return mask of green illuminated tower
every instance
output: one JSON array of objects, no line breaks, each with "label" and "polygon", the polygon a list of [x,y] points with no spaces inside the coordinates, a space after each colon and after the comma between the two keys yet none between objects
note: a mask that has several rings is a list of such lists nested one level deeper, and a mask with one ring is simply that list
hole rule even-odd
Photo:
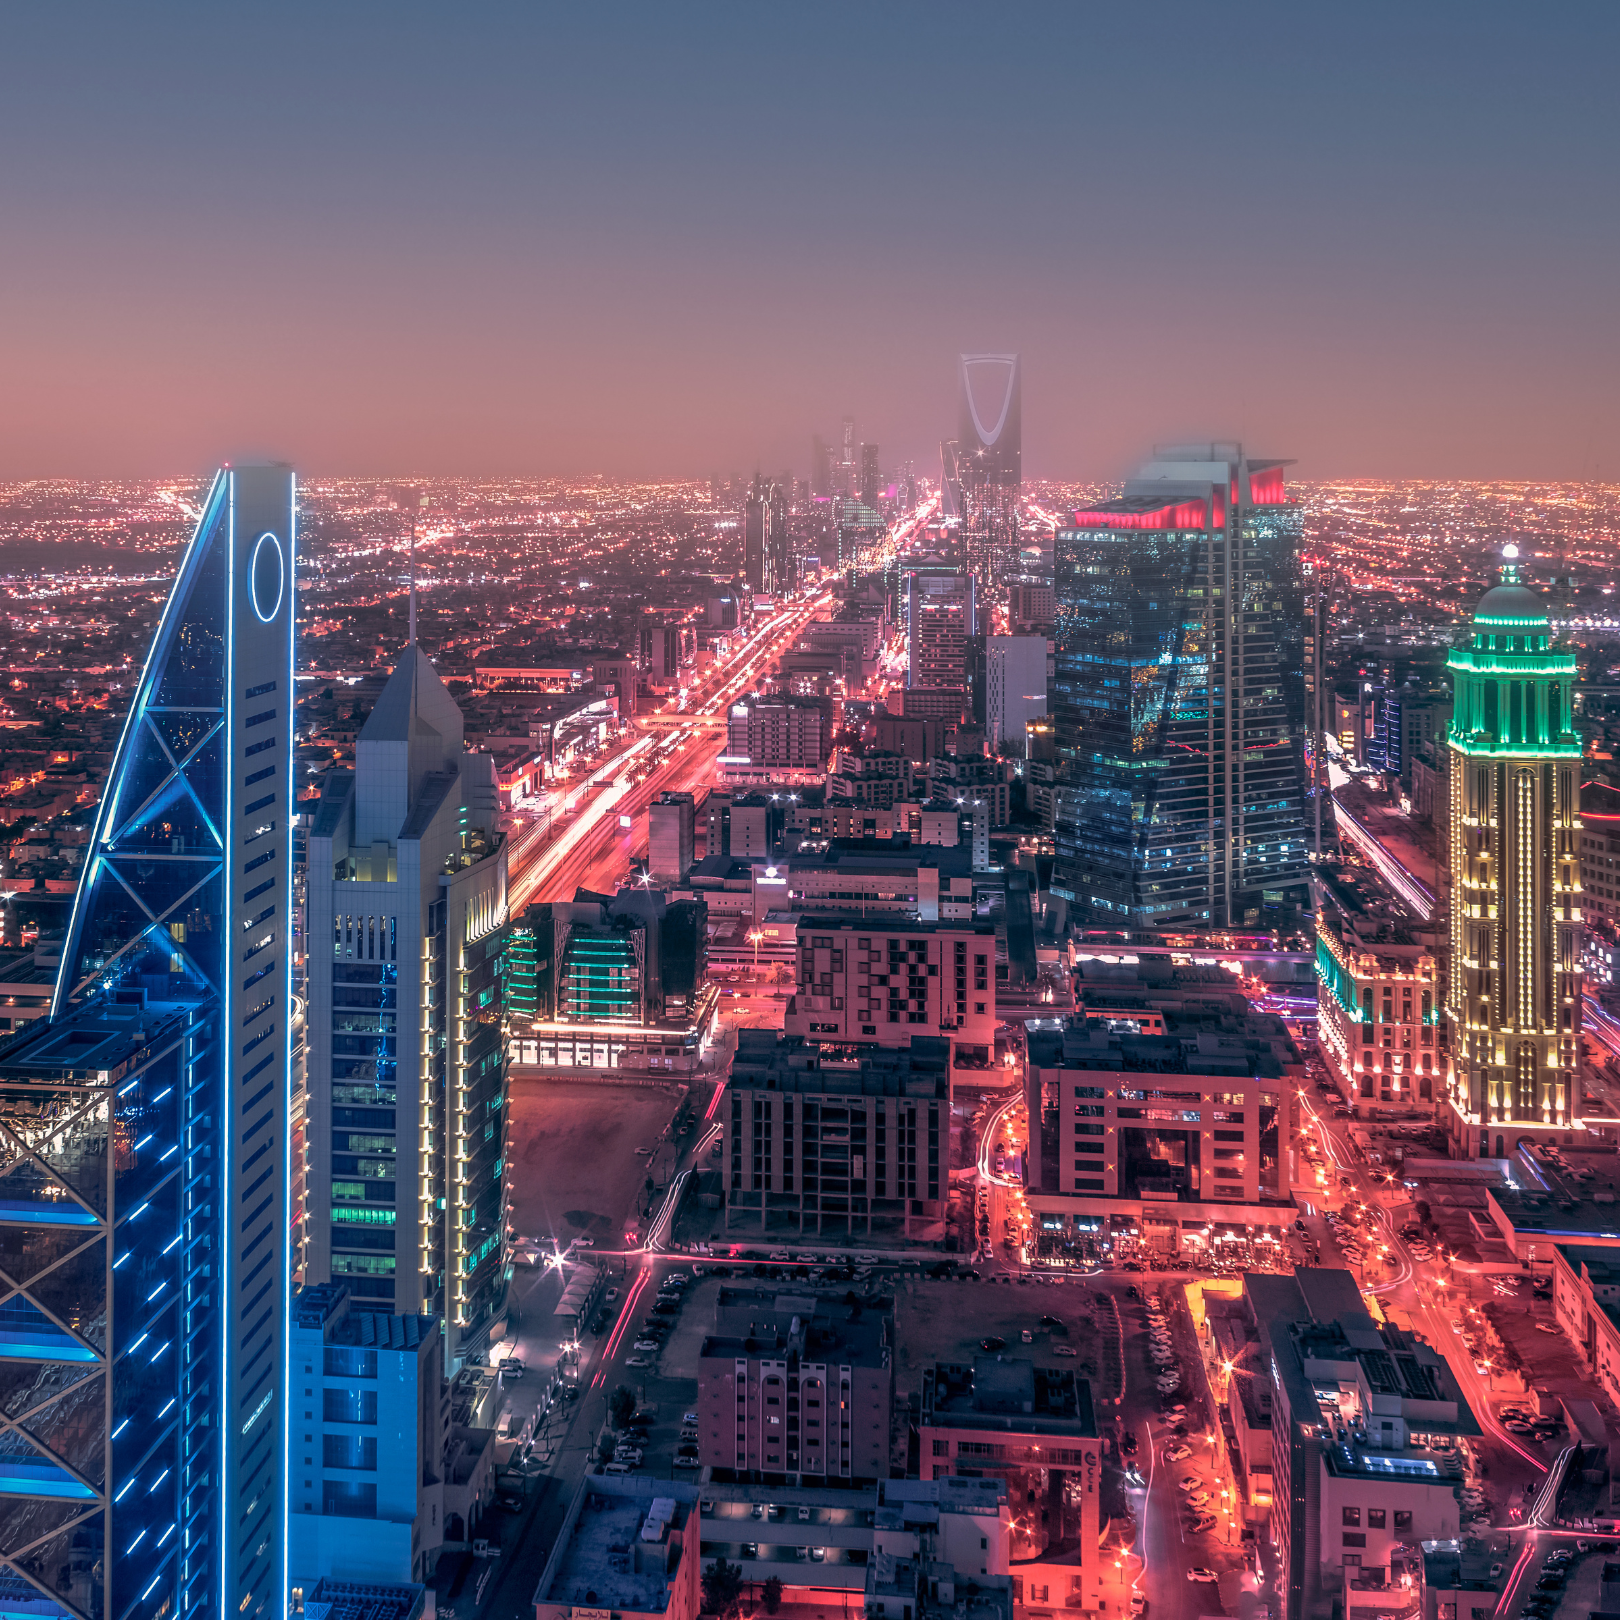
[{"label": "green illuminated tower", "polygon": [[1544,601],[1519,578],[1516,547],[1509,545],[1501,581],[1477,604],[1471,644],[1449,656],[1456,700],[1449,730],[1451,911],[1448,1010],[1455,1046],[1452,1128],[1457,1151],[1467,1157],[1512,1155],[1519,1143],[1576,1130],[1581,994],[1578,821],[1580,743],[1572,724],[1571,691],[1577,667],[1573,653],[1554,647]]}]

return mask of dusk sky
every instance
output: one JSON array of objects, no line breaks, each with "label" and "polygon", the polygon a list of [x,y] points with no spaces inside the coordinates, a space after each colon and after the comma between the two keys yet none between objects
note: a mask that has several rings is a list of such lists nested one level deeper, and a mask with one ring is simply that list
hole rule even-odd
[{"label": "dusk sky", "polygon": [[955,431],[954,356],[964,348],[1023,353],[1025,477],[1118,477],[1158,438],[1241,435],[1257,453],[1295,456],[1300,477],[1620,478],[1620,9],[1611,4],[618,5],[121,4],[8,7],[0,39],[0,477],[168,475],[267,452],[317,474],[700,476],[808,467],[809,437],[851,414],[890,470],[908,458],[934,477],[939,439]]}]

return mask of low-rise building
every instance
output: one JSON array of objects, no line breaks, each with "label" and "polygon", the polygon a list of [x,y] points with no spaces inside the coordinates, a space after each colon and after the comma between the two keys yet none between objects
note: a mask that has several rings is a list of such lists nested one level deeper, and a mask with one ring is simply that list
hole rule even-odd
[{"label": "low-rise building", "polygon": [[943,1223],[951,1165],[951,1076],[949,1040],[936,1036],[914,1036],[908,1049],[827,1047],[769,1030],[740,1030],[731,1081],[727,1127],[726,1228],[742,1217],[765,1233],[775,1222],[780,1229],[872,1231],[874,1221],[899,1222],[909,1237],[915,1219],[929,1228]]},{"label": "low-rise building", "polygon": [[877,1312],[853,1313],[838,1301],[810,1295],[722,1289],[715,1308],[715,1332],[704,1338],[699,1355],[699,1456],[706,1467],[771,1483],[866,1483],[888,1475],[894,1378],[891,1318]]},{"label": "low-rise building", "polygon": [[701,1608],[699,1508],[691,1488],[644,1478],[602,1476],[582,1479],[540,1578],[534,1599],[535,1620],[575,1620],[595,1610],[616,1620],[695,1620]]},{"label": "low-rise building", "polygon": [[1461,1521],[1459,1440],[1482,1432],[1444,1357],[1410,1332],[1373,1319],[1348,1271],[1301,1267],[1292,1276],[1250,1272],[1243,1280],[1272,1380],[1273,1470],[1277,1487],[1269,1525],[1283,1580],[1283,1610],[1286,1620],[1300,1620],[1346,1591],[1346,1581],[1361,1583],[1349,1612],[1383,1581],[1405,1548],[1457,1538]]},{"label": "low-rise building", "polygon": [[794,856],[774,866],[755,867],[755,916],[769,909],[852,913],[876,919],[966,920],[973,915],[972,848],[914,844],[908,836],[886,839],[832,840],[823,852]]},{"label": "low-rise building", "polygon": [[1071,1369],[1040,1367],[1023,1358],[981,1355],[969,1366],[941,1363],[923,1371],[919,1415],[919,1474],[924,1481],[961,1473],[1004,1481],[1013,1513],[1009,1565],[1015,1602],[1023,1613],[1075,1610],[1099,1613],[1105,1583],[1117,1580],[1111,1561],[1106,1564],[1099,1548],[1102,1457],[1089,1384]]},{"label": "low-rise building", "polygon": [[1275,1241],[1296,1217],[1291,1195],[1293,1128],[1302,1063],[1279,1018],[1253,1012],[1240,994],[1215,984],[1188,983],[1183,969],[1156,980],[1080,981],[1077,1014],[1065,1020],[1028,1021],[1026,1087],[1032,1131],[1025,1172],[1027,1201],[1042,1238],[1058,1253],[1087,1237],[1131,1241],[1170,1254],[1216,1253],[1227,1239],[1248,1240],[1256,1232]]},{"label": "low-rise building", "polygon": [[791,696],[744,699],[732,704],[728,717],[726,757],[752,765],[820,771],[831,753],[832,731],[830,705],[826,700]]},{"label": "low-rise building", "polygon": [[1555,1319],[1573,1346],[1584,1357],[1592,1376],[1612,1401],[1620,1402],[1620,1245],[1555,1244],[1551,1246]]}]

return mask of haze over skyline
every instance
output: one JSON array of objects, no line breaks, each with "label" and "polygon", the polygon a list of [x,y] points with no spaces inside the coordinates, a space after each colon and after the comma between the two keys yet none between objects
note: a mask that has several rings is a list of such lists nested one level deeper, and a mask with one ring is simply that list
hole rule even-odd
[{"label": "haze over skyline", "polygon": [[1532,13],[1504,5],[1118,9],[821,6],[805,10],[346,7],[285,4],[260,12],[96,6],[12,14],[0,73],[8,295],[0,312],[0,477],[169,475],[256,452],[288,457],[310,473],[678,477],[807,466],[809,436],[851,415],[891,469],[908,459],[933,477],[939,440],[954,431],[956,353],[983,348],[1023,354],[1025,477],[1118,478],[1159,439],[1239,434],[1258,453],[1294,456],[1303,478],[1618,479],[1614,54],[1620,17],[1593,4]]}]

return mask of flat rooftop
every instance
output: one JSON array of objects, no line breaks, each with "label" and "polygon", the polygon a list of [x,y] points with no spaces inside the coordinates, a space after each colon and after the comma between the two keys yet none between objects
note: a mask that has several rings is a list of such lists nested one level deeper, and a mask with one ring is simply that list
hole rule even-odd
[{"label": "flat rooftop", "polygon": [[147,1001],[137,993],[133,999],[121,999],[123,992],[96,996],[57,1020],[34,1019],[0,1051],[0,1084],[36,1079],[107,1084],[168,1025],[184,1020],[191,1010],[186,1003]]},{"label": "flat rooftop", "polygon": [[941,1362],[923,1373],[921,1423],[932,1426],[1001,1430],[1010,1433],[1033,1433],[1074,1438],[1095,1438],[1097,1433],[1089,1382],[1069,1369],[1039,1367],[1023,1357],[976,1356],[971,1366]]},{"label": "flat rooftop", "polygon": [[680,1566],[681,1545],[671,1542],[671,1531],[683,1532],[693,1510],[689,1492],[680,1492],[672,1483],[647,1479],[630,1482],[639,1490],[601,1490],[599,1481],[585,1480],[574,1512],[544,1572],[535,1602],[648,1613],[662,1613],[668,1606],[669,1588]]}]

